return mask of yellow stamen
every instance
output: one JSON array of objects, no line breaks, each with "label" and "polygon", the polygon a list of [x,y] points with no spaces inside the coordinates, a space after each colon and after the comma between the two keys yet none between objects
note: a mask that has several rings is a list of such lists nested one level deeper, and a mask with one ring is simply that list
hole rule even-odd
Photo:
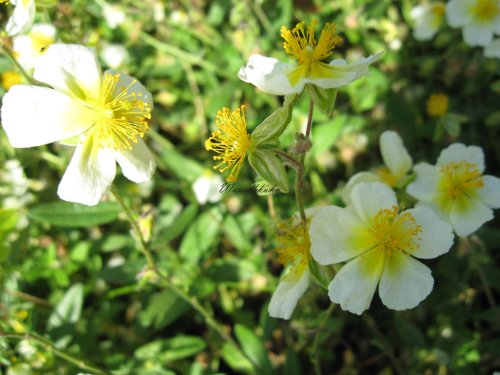
[{"label": "yellow stamen", "polygon": [[441,23],[446,10],[446,7],[444,3],[440,2],[432,4],[432,12],[433,18],[432,23],[434,27],[439,27]]},{"label": "yellow stamen", "polygon": [[205,141],[205,146],[206,150],[211,150],[215,152],[214,160],[222,160],[219,164],[213,167],[221,172],[231,168],[231,172],[227,179],[228,182],[235,182],[241,169],[247,152],[252,145],[251,137],[247,130],[247,126],[244,113],[245,106],[242,105],[239,109],[232,111],[228,108],[223,108],[217,113],[216,122],[218,129],[211,133],[211,137]]},{"label": "yellow stamen", "polygon": [[10,89],[13,85],[19,84],[23,82],[23,80],[22,76],[18,73],[14,71],[7,71],[3,73],[1,77],[2,85],[6,91]]},{"label": "yellow stamen", "polygon": [[453,200],[460,200],[466,197],[471,198],[475,197],[478,189],[483,187],[483,180],[482,175],[475,164],[464,161],[458,161],[456,162],[452,162],[441,168],[441,177],[438,184],[438,190],[445,193],[447,198]]},{"label": "yellow stamen", "polygon": [[307,227],[301,223],[297,224],[295,218],[292,218],[283,222],[278,225],[278,233],[276,237],[278,244],[276,250],[278,254],[280,263],[286,266],[290,264],[290,269],[284,278],[290,280],[295,280],[301,276],[308,266],[311,255],[310,254],[310,240]]},{"label": "yellow stamen", "polygon": [[380,209],[374,219],[369,231],[371,235],[371,241],[373,247],[389,256],[396,251],[401,251],[410,252],[419,249],[419,239],[418,234],[422,231],[422,227],[416,223],[415,218],[408,212],[399,212],[398,207],[394,205],[390,208],[386,209]]},{"label": "yellow stamen", "polygon": [[306,30],[305,22],[298,23],[295,28],[289,30],[283,25],[281,29],[281,37],[285,40],[283,46],[286,52],[297,59],[299,66],[297,69],[290,73],[289,78],[291,84],[295,85],[302,76],[306,77],[310,76],[315,77],[319,77],[325,73],[325,67],[329,66],[322,62],[331,55],[336,45],[341,42],[341,38],[336,35],[336,29],[335,24],[327,22],[321,33],[319,39],[316,43],[314,33],[317,21],[313,20]]},{"label": "yellow stamen", "polygon": [[120,78],[120,74],[114,74],[106,73],[103,78],[100,89],[100,97],[96,100],[88,103],[95,115],[95,122],[86,135],[93,138],[93,143],[100,148],[108,148],[116,150],[127,149],[132,149],[132,143],[138,143],[138,136],[142,138],[149,127],[148,121],[151,117],[151,107],[144,99],[141,92],[130,92],[131,87],[138,81],[132,81],[128,87],[123,87],[117,88],[117,84]]},{"label": "yellow stamen", "polygon": [[475,20],[482,23],[486,23],[491,21],[496,18],[500,11],[500,7],[497,0],[476,0],[475,4],[472,5],[470,10]]},{"label": "yellow stamen", "polygon": [[429,116],[434,117],[440,117],[448,112],[449,101],[449,97],[444,94],[434,94],[429,97],[427,104],[427,112]]},{"label": "yellow stamen", "polygon": [[383,182],[389,186],[394,187],[395,187],[398,182],[396,178],[387,167],[380,167],[376,169],[375,168],[375,173],[381,178]]}]

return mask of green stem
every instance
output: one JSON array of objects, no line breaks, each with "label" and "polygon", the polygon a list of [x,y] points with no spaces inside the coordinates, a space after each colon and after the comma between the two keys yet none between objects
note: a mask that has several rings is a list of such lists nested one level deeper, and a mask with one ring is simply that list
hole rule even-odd
[{"label": "green stem", "polygon": [[67,362],[72,364],[83,370],[87,371],[94,374],[103,375],[111,375],[111,373],[98,367],[95,365],[85,360],[76,357],[55,347],[52,343],[38,335],[33,333],[17,334],[12,334],[8,333],[0,332],[0,338],[12,338],[22,340],[31,340],[36,342],[42,346],[48,351],[61,358]]},{"label": "green stem", "polygon": [[274,151],[276,154],[281,156],[288,161],[289,161],[293,168],[298,169],[300,168],[300,164],[299,161],[286,152],[282,150],[278,149],[273,149],[273,153]]},{"label": "green stem", "polygon": [[6,55],[9,60],[16,68],[29,83],[33,84],[36,82],[35,81],[25,70],[19,63],[15,58],[12,53],[5,45],[1,44],[0,43],[0,48],[5,55]]},{"label": "green stem", "polygon": [[317,375],[321,375],[322,373],[320,361],[319,350],[320,339],[320,335],[323,331],[326,324],[334,309],[335,305],[332,303],[327,310],[318,327],[314,339],[312,348],[313,356],[313,361],[315,373]]}]

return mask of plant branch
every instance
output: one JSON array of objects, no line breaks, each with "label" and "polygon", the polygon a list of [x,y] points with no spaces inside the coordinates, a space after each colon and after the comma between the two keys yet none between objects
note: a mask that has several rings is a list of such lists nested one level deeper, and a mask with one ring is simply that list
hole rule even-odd
[{"label": "plant branch", "polygon": [[34,84],[36,82],[35,81],[25,70],[19,63],[15,58],[10,50],[2,43],[0,43],[0,48],[2,52],[6,55],[9,60],[16,68],[21,74],[30,84]]},{"label": "plant branch", "polygon": [[320,335],[322,333],[325,326],[334,309],[335,305],[332,303],[327,310],[320,323],[317,329],[313,342],[312,350],[313,356],[313,361],[315,373],[317,375],[322,375],[322,373],[319,353]]}]

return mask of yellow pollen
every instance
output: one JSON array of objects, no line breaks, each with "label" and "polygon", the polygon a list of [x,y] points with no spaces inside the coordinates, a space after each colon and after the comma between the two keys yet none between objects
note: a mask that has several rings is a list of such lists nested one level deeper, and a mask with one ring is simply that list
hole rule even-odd
[{"label": "yellow pollen", "polygon": [[9,0],[0,0],[0,4],[5,3],[6,4],[10,3]]},{"label": "yellow pollen", "polygon": [[382,167],[377,168],[375,169],[375,173],[381,178],[383,182],[389,186],[393,187],[396,186],[397,182],[398,182],[396,178],[387,167],[382,166]]},{"label": "yellow pollen", "polygon": [[252,145],[251,137],[247,130],[247,126],[244,113],[245,106],[243,105],[238,109],[232,111],[228,108],[224,108],[217,112],[216,122],[218,129],[211,133],[211,137],[205,141],[205,149],[216,152],[212,159],[222,161],[217,165],[213,169],[218,169],[221,173],[231,168],[231,172],[227,179],[228,182],[235,182],[241,169],[247,152]]},{"label": "yellow pollen", "polygon": [[427,112],[429,116],[434,117],[440,117],[448,112],[449,101],[449,97],[444,94],[434,94],[429,97],[427,104]]},{"label": "yellow pollen", "polygon": [[296,223],[296,218],[292,218],[283,222],[278,225],[278,233],[276,237],[278,245],[276,249],[280,263],[285,266],[290,265],[290,271],[286,274],[285,279],[292,280],[299,278],[308,266],[311,255],[310,254],[310,245],[311,247],[307,226],[302,223]]},{"label": "yellow pollen", "polygon": [[138,81],[132,81],[128,87],[116,87],[121,75],[106,73],[103,78],[100,89],[100,97],[89,104],[95,114],[95,122],[88,132],[88,136],[93,138],[94,144],[101,148],[108,148],[116,150],[127,149],[132,149],[132,143],[138,143],[138,136],[142,138],[149,127],[148,121],[151,117],[151,107],[144,99],[141,92],[130,92],[131,87]]},{"label": "yellow pollen", "polygon": [[2,72],[1,78],[2,86],[3,86],[5,90],[9,90],[13,85],[19,84],[23,82],[23,80],[22,76],[18,73],[14,71],[7,71],[3,73]]},{"label": "yellow pollen", "polygon": [[476,0],[475,4],[471,5],[471,12],[475,20],[482,23],[486,23],[491,21],[496,18],[496,17],[500,12],[500,7],[497,0]]},{"label": "yellow pollen", "polygon": [[294,86],[300,75],[309,76],[317,76],[323,70],[326,64],[322,62],[331,55],[334,49],[342,40],[336,33],[336,28],[334,23],[327,23],[321,32],[318,42],[315,39],[314,32],[317,24],[317,20],[313,20],[307,28],[304,21],[297,24],[295,28],[289,30],[283,25],[281,29],[281,36],[284,40],[283,46],[285,51],[298,60],[299,67],[289,75],[289,80]]},{"label": "yellow pollen", "polygon": [[433,26],[438,27],[441,23],[446,10],[445,4],[441,2],[440,2],[432,4],[432,9],[433,18],[432,22]]},{"label": "yellow pollen", "polygon": [[483,187],[483,180],[482,175],[475,164],[464,161],[458,161],[456,162],[452,162],[441,168],[441,177],[438,184],[438,190],[445,192],[447,197],[453,200],[460,199],[466,197],[470,198],[475,196],[478,189]]},{"label": "yellow pollen", "polygon": [[413,216],[408,212],[399,212],[398,207],[394,204],[391,208],[385,209],[380,209],[374,219],[369,231],[371,235],[373,247],[389,256],[396,251],[401,251],[410,252],[418,249],[419,245],[418,241],[420,240],[419,234],[422,230],[421,226],[417,224]]}]

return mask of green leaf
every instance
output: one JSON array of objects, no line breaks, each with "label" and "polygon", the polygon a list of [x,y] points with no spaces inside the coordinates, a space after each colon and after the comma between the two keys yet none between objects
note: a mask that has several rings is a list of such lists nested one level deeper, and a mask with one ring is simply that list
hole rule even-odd
[{"label": "green leaf", "polygon": [[249,154],[249,162],[253,169],[265,180],[272,185],[276,185],[282,192],[286,193],[289,191],[288,178],[284,165],[278,157],[270,150],[257,149],[250,153]]},{"label": "green leaf", "polygon": [[205,341],[201,338],[196,336],[183,335],[179,335],[171,339],[161,340],[156,340],[140,347],[135,351],[135,355],[138,359],[145,360],[153,360],[167,363],[190,357],[200,352],[205,349],[206,345]]},{"label": "green leaf", "polygon": [[58,226],[67,227],[88,227],[108,223],[114,221],[118,216],[121,210],[120,206],[114,202],[103,202],[95,206],[89,206],[73,203],[58,201],[37,206],[29,211],[29,216],[35,220]]},{"label": "green leaf", "polygon": [[77,283],[70,287],[58,303],[48,320],[48,328],[51,329],[59,327],[63,325],[76,323],[80,318],[81,312],[82,310],[84,293],[83,284]]},{"label": "green leaf", "polygon": [[253,367],[250,361],[238,351],[234,345],[227,343],[225,343],[222,348],[221,355],[224,360],[233,370],[242,372],[247,373],[253,373]]},{"label": "green leaf", "polygon": [[273,373],[272,367],[268,357],[264,346],[262,341],[248,328],[242,325],[238,324],[235,327],[235,334],[240,344],[243,351],[259,368],[259,374],[268,375],[266,374],[272,375]]},{"label": "green leaf", "polygon": [[161,234],[155,239],[155,243],[159,244],[169,242],[173,240],[183,233],[186,229],[194,220],[198,212],[198,205],[194,203],[185,208],[170,226],[165,229],[163,229]]},{"label": "green leaf", "polygon": [[269,143],[275,141],[279,138],[286,128],[289,123],[290,123],[293,107],[287,105],[279,108],[272,113],[260,124],[255,128],[251,135],[253,141],[256,146],[263,143]]},{"label": "green leaf", "polygon": [[317,86],[311,84],[307,84],[306,89],[309,95],[313,101],[315,106],[319,108],[321,112],[322,112],[328,116],[331,116],[333,111],[337,94],[338,89],[324,89]]},{"label": "green leaf", "polygon": [[139,313],[139,321],[142,327],[152,327],[157,330],[163,328],[176,321],[182,315],[189,310],[189,305],[178,297],[175,293],[170,290],[166,290],[155,294],[150,297],[148,306]]}]

